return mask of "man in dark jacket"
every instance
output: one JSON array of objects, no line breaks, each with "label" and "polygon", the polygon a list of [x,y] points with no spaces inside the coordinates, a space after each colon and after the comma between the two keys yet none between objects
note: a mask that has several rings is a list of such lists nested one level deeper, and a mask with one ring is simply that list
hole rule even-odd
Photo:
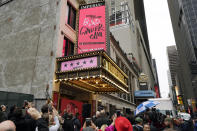
[{"label": "man in dark jacket", "polygon": [[9,119],[7,117],[6,106],[5,105],[1,105],[1,106],[0,110],[1,114],[0,118],[1,117],[0,119],[5,120]]},{"label": "man in dark jacket", "polygon": [[16,127],[16,131],[28,131],[28,127],[27,122],[26,122],[24,117],[23,116],[22,109],[21,108],[17,108],[14,113],[12,118],[10,119],[15,123]]},{"label": "man in dark jacket", "polygon": [[189,120],[184,120],[180,126],[181,131],[193,131],[194,129],[193,124],[191,119]]},{"label": "man in dark jacket", "polygon": [[63,126],[64,131],[74,131],[74,127],[72,118],[73,118],[72,114],[68,114],[64,119],[64,122],[62,128]]},{"label": "man in dark jacket", "polygon": [[14,111],[15,111],[17,107],[18,106],[14,105],[10,107],[10,112],[8,113],[8,117],[9,121],[13,116],[14,118]]},{"label": "man in dark jacket", "polygon": [[109,122],[109,118],[108,120],[106,116],[105,117],[105,112],[103,109],[100,113],[100,115],[95,121],[96,128],[97,127],[100,129],[102,125],[107,124],[108,126]]},{"label": "man in dark jacket", "polygon": [[73,119],[74,131],[80,131],[81,125],[79,118],[78,120],[79,113],[76,113],[75,117]]},{"label": "man in dark jacket", "polygon": [[[174,126],[173,119],[168,117],[166,118],[165,118],[164,122],[165,126],[164,130],[171,129],[176,131],[180,131],[180,130],[175,124]],[[190,131],[189,129],[188,131]]]},{"label": "man in dark jacket", "polygon": [[143,119],[139,117],[138,116],[135,120],[136,124],[133,126],[133,130],[136,131],[143,131]]},{"label": "man in dark jacket", "polygon": [[36,124],[38,128],[38,131],[49,131],[48,124],[41,116],[41,114],[34,108],[30,108],[28,109],[28,113],[35,121],[36,119]]},{"label": "man in dark jacket", "polygon": [[98,112],[97,110],[96,115],[94,115],[92,119],[93,123],[95,123],[95,121],[99,118],[100,114],[99,110]]}]

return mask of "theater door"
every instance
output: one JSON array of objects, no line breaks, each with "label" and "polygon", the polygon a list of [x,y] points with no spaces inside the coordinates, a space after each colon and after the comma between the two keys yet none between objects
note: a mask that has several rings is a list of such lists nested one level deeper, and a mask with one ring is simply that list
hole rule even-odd
[{"label": "theater door", "polygon": [[67,113],[70,113],[74,115],[77,113],[79,113],[79,119],[82,120],[82,110],[83,102],[78,101],[74,100],[72,100],[65,98],[61,98],[61,111],[62,113],[65,109]]}]

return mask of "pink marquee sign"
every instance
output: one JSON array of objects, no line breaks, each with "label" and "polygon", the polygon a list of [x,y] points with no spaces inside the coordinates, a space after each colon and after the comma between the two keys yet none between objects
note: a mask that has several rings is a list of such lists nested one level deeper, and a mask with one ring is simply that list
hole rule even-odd
[{"label": "pink marquee sign", "polygon": [[90,58],[86,58],[74,60],[63,62],[61,64],[61,71],[67,71],[79,69],[94,67],[97,67],[97,57],[88,57]]},{"label": "pink marquee sign", "polygon": [[78,41],[78,54],[92,51],[101,50],[105,50],[106,52],[106,33],[105,8],[105,4],[103,3],[94,3],[96,4],[85,5],[81,6],[80,9],[79,22]]}]

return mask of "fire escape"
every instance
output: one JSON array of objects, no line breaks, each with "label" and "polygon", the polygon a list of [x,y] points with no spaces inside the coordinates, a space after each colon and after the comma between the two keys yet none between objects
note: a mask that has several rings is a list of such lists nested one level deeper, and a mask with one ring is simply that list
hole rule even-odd
[{"label": "fire escape", "polygon": [[123,27],[128,26],[126,27],[131,26],[134,32],[134,27],[133,18],[131,14],[130,9],[128,5],[128,2],[127,1],[123,1],[111,0],[110,3],[109,13],[110,15],[110,30],[114,30],[114,29]]}]

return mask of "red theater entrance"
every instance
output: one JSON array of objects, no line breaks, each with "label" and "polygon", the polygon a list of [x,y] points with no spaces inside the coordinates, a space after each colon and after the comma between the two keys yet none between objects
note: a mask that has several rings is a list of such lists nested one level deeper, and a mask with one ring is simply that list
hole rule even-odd
[{"label": "red theater entrance", "polygon": [[77,113],[79,113],[79,118],[81,122],[82,120],[82,110],[83,102],[78,101],[74,100],[70,100],[65,98],[61,98],[61,112],[64,112],[65,109],[67,113],[70,113],[74,115]]}]

